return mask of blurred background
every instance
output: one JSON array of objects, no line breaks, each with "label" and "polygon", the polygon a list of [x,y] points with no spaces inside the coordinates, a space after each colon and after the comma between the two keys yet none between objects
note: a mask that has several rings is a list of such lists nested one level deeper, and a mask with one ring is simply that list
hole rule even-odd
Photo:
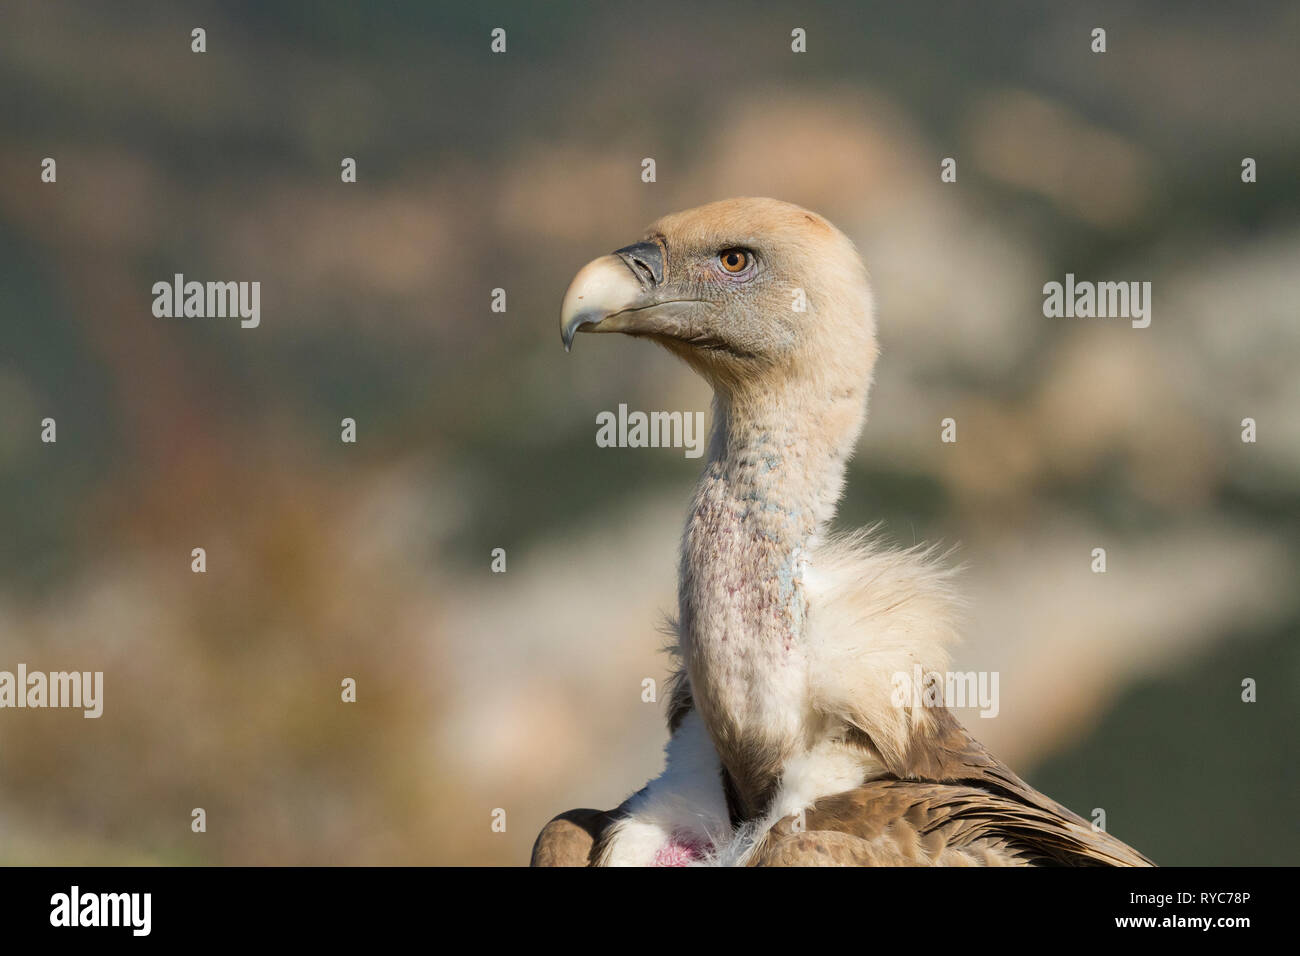
[{"label": "blurred background", "polygon": [[[961,715],[973,732],[1037,786],[1165,864],[1275,864],[1296,862],[1300,396],[1297,5],[1081,4],[604,4],[250,3],[6,3],[0,12],[0,670],[104,670],[104,717],[57,710],[0,711],[0,863],[521,864],[544,821],[570,806],[612,807],[660,770],[664,704],[642,702],[642,680],[667,675],[659,623],[673,608],[676,541],[699,464],[673,449],[597,449],[595,415],[605,409],[708,409],[707,389],[664,352],[616,337],[585,340],[567,357],[556,334],[559,298],[579,265],[636,238],[659,214],[731,195],[770,195],[817,209],[857,241],[874,276],[883,348],[870,413],[841,512],[844,528],[883,519],[894,540],[958,543],[971,610],[956,669],[1000,672],[1000,716]],[[1041,287],[1064,276],[1153,282],[1153,324],[1043,318]],[[153,317],[153,282],[260,280],[262,323]],[[941,418],[958,420],[958,444],[938,442]],[[940,183],[941,158],[958,159],[958,183]],[[507,29],[507,54],[489,53],[491,28]],[[340,182],[341,158],[357,159],[358,183]],[[1108,574],[1091,573],[1092,548],[1107,548]],[[340,442],[341,418],[356,418],[357,444]],[[1240,182],[1244,156],[1258,160],[1258,183]],[[57,184],[40,182],[42,158],[57,159]],[[40,442],[42,418],[57,419],[57,444]],[[192,28],[207,29],[207,53],[190,53]],[[1258,680],[1258,703],[1241,703],[1242,679]],[[190,572],[192,548],[207,549],[207,573]],[[340,702],[342,678],[356,678],[358,702]],[[1242,418],[1258,421],[1258,443],[1241,442]],[[192,808],[207,810],[207,833],[190,832]],[[641,182],[641,158],[657,160],[657,183]],[[807,30],[807,54],[790,52],[793,28]],[[506,549],[507,573],[490,572],[492,549]],[[1089,51],[1096,26],[1107,29],[1107,53]],[[495,287],[507,290],[508,312],[489,310]]]}]

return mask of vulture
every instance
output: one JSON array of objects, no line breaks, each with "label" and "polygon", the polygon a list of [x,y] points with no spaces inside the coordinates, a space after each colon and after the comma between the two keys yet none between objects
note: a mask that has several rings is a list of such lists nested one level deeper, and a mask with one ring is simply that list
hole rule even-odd
[{"label": "vulture", "polygon": [[643,239],[584,265],[563,296],[560,323],[566,352],[578,333],[617,333],[652,340],[687,362],[713,389],[713,421],[706,462],[689,508],[680,550],[675,656],[664,772],[612,811],[573,810],[547,823],[533,847],[532,864],[539,866],[825,865],[1154,865],[1146,857],[1036,790],[974,740],[948,709],[895,695],[896,675],[946,671],[948,646],[960,630],[952,573],[932,548],[893,549],[869,532],[837,536],[828,532],[860,432],[877,353],[873,296],[866,269],[852,242],[821,215],[769,198],[736,198],[669,215],[650,226]]}]

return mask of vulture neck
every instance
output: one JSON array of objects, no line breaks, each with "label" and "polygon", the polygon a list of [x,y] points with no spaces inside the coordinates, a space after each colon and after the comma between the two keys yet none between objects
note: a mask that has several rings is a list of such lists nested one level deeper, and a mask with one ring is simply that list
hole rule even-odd
[{"label": "vulture neck", "polygon": [[694,699],[729,774],[738,812],[747,819],[765,811],[787,759],[809,747],[820,728],[809,725],[806,566],[809,554],[834,516],[847,465],[865,416],[865,390],[847,389],[837,393],[809,384],[802,388],[755,388],[750,395],[717,394],[710,455],[696,491],[684,538],[679,594],[682,651]]}]

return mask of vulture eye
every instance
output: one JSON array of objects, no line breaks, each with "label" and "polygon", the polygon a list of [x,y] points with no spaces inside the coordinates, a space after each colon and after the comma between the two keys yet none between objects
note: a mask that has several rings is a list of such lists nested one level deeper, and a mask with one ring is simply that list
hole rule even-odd
[{"label": "vulture eye", "polygon": [[730,248],[718,253],[718,261],[725,272],[732,274],[738,274],[744,272],[752,261],[752,255],[745,250],[738,248]]}]

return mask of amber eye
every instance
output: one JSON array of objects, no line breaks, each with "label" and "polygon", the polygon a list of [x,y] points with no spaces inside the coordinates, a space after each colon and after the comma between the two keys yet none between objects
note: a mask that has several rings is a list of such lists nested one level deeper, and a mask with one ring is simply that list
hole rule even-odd
[{"label": "amber eye", "polygon": [[733,248],[722,251],[718,256],[719,262],[726,272],[734,274],[744,271],[750,262],[750,255],[744,249]]}]

